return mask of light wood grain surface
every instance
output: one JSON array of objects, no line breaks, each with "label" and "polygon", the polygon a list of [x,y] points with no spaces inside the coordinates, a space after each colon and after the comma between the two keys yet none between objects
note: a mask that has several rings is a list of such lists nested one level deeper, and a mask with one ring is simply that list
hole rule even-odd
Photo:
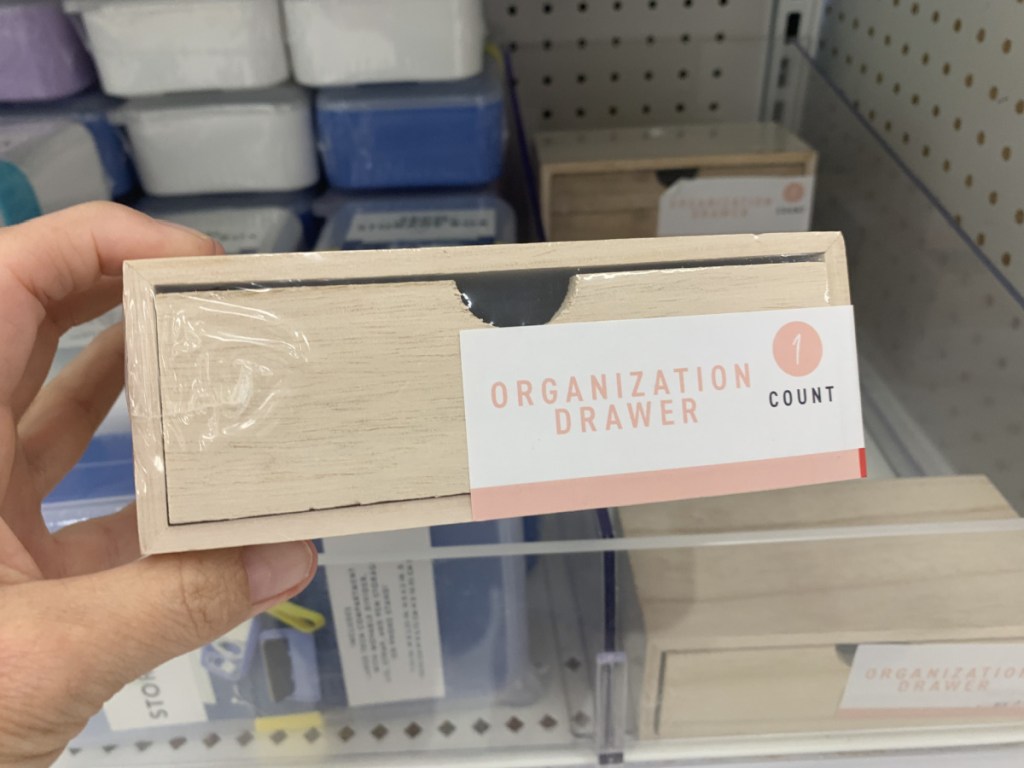
[{"label": "light wood grain surface", "polygon": [[816,152],[780,125],[769,123],[740,123],[707,125],[665,126],[646,129],[615,129],[539,132],[534,139],[539,170],[541,214],[547,236],[552,240],[597,240],[610,238],[647,237],[656,235],[659,201],[667,186],[657,172],[685,172],[694,178],[815,175]]},{"label": "light wood grain surface", "polygon": [[147,552],[352,533],[469,520],[468,476],[458,334],[461,329],[488,327],[462,303],[454,278],[474,267],[480,272],[505,272],[535,265],[541,270],[590,270],[572,277],[566,300],[551,322],[574,322],[814,306],[849,302],[841,237],[834,234],[801,234],[784,236],[662,239],[650,241],[425,250],[136,262],[126,268],[129,355],[136,361],[130,376],[139,485],[140,534]]},{"label": "light wood grain surface", "polygon": [[[836,711],[849,670],[835,646],[861,643],[1019,640],[1024,638],[1024,607],[1016,597],[1024,587],[1024,531],[951,535],[932,535],[630,552],[628,559],[642,617],[645,652],[642,731],[649,736],[668,737],[878,727],[880,722],[838,720]],[[623,509],[619,521],[627,536],[883,524],[900,524],[1017,519],[1015,513],[985,477],[954,477],[865,481]],[[908,725],[909,719],[889,718],[892,725]]]}]

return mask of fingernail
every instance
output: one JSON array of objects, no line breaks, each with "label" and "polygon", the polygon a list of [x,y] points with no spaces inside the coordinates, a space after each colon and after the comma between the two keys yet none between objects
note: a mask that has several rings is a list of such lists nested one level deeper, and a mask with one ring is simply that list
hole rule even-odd
[{"label": "fingernail", "polygon": [[198,238],[207,240],[211,245],[215,255],[224,255],[225,251],[224,246],[216,239],[209,236],[204,233],[190,227],[171,221],[160,219],[159,222],[163,225],[182,232],[186,232]]},{"label": "fingernail", "polygon": [[310,576],[315,562],[315,553],[313,547],[307,542],[290,542],[279,544],[262,545],[247,547],[243,552],[243,563],[248,577],[251,601],[253,605],[259,605],[293,590]]}]

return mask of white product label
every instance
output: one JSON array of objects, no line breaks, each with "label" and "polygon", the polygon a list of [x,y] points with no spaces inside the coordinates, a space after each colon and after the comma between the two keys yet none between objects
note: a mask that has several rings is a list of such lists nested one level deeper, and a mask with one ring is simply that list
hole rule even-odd
[{"label": "white product label", "polygon": [[286,211],[271,207],[246,208],[223,208],[207,211],[194,211],[165,215],[164,218],[200,231],[217,240],[223,245],[226,253],[231,254],[262,253],[274,242],[274,238],[282,225]]},{"label": "white product label", "polygon": [[111,730],[116,731],[200,722],[206,722],[207,716],[204,701],[208,696],[208,679],[203,686],[197,678],[197,668],[192,657],[195,653],[184,655],[170,661],[130,683],[104,705],[104,712]]},{"label": "white product label", "polygon": [[524,509],[544,513],[752,491],[861,477],[864,471],[863,437],[852,306],[473,330],[460,333],[473,516],[479,520],[516,516]]},{"label": "white product label", "polygon": [[736,177],[681,179],[672,184],[660,197],[657,231],[658,236],[805,231],[809,229],[814,186],[814,176],[792,177]]},{"label": "white product label", "polygon": [[378,243],[405,242],[418,243],[492,241],[496,236],[496,211],[488,209],[468,209],[464,210],[446,210],[372,213],[362,212],[354,214],[345,237],[345,242]]},{"label": "white product label", "polygon": [[[353,706],[442,697],[446,694],[437,610],[433,564],[431,560],[408,560],[398,562],[370,563],[326,567],[326,573],[348,703]],[[430,550],[429,528],[361,535],[324,540],[324,553],[343,558],[346,553],[392,553],[399,551],[426,553]]]},{"label": "white product label", "polygon": [[1024,643],[962,643],[958,644],[890,644],[862,645],[857,649],[839,712],[845,715],[880,716],[898,712],[904,715],[990,714],[993,710],[1024,713]]}]

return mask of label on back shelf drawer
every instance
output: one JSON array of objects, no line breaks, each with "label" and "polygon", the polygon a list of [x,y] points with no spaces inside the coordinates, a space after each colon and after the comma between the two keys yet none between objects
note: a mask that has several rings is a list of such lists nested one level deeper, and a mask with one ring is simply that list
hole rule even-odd
[{"label": "label on back shelf drawer", "polygon": [[802,231],[809,230],[814,186],[814,176],[776,176],[770,177],[747,176],[685,179],[674,182],[660,197],[657,230],[659,236],[682,235],[732,234]]},{"label": "label on back shelf drawer", "polygon": [[496,211],[487,209],[458,209],[452,210],[379,212],[359,212],[353,216],[344,239],[346,245],[372,244],[379,245],[398,243],[432,245],[455,244],[485,244],[494,242],[497,231]]},{"label": "label on back shelf drawer", "polygon": [[[446,691],[437,608],[433,560],[422,560],[325,566],[348,705],[355,706],[444,697]],[[391,554],[403,550],[424,554],[430,551],[430,530],[423,529],[359,535],[324,540],[324,553],[343,557],[347,553],[358,552],[361,556],[375,552]]]},{"label": "label on back shelf drawer", "polygon": [[1013,716],[1024,712],[1024,643],[959,643],[955,644],[874,644],[858,646],[838,713],[847,716],[880,717],[898,714],[905,717],[1008,714]]},{"label": "label on back shelf drawer", "polygon": [[643,503],[762,490],[863,477],[866,469],[852,306],[471,330],[460,333],[472,510],[476,520]]}]

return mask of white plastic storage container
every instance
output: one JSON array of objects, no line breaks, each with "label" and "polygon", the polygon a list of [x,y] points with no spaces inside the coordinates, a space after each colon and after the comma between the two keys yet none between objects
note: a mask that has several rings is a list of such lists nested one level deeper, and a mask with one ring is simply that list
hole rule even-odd
[{"label": "white plastic storage container", "polygon": [[298,87],[287,85],[260,91],[179,95],[136,100],[127,103],[112,116],[125,126],[131,142],[142,187],[148,194],[161,196],[243,192],[276,192],[302,190],[316,183],[319,176],[309,94]]},{"label": "white plastic storage container", "polygon": [[105,171],[96,142],[88,129],[81,124],[70,120],[28,121],[0,120],[0,226],[15,224],[30,218],[83,202],[111,199],[112,181]]},{"label": "white plastic storage container", "polygon": [[63,13],[58,0],[0,0],[0,101],[34,101],[61,98],[80,91],[95,81],[95,73],[91,62],[70,22]]},{"label": "white plastic storage container", "polygon": [[467,78],[479,73],[483,65],[483,47],[486,32],[481,0],[283,0],[291,58],[296,80],[304,85],[319,86],[367,83],[441,80]]},{"label": "white plastic storage container", "polygon": [[289,75],[278,0],[65,0],[65,9],[81,14],[90,47],[96,62],[103,88],[110,95],[129,97],[188,91],[264,88],[283,82]]},{"label": "white plastic storage container", "polygon": [[214,197],[192,198],[146,198],[140,201],[137,207],[147,214],[198,230],[218,240],[229,254],[294,252],[303,250],[304,242],[303,224],[298,213],[286,205],[260,200],[257,194],[252,202],[239,199],[221,201]]}]

